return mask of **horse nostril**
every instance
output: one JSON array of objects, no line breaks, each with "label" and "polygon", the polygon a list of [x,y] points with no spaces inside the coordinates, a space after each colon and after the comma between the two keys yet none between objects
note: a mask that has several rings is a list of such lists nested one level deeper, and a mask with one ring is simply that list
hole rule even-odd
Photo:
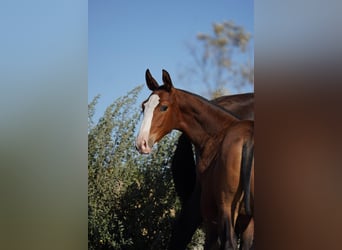
[{"label": "horse nostril", "polygon": [[148,144],[148,141],[145,139],[140,139],[142,140],[137,140],[136,144],[135,145],[136,150],[140,153],[143,154],[148,154],[150,152],[150,148]]},{"label": "horse nostril", "polygon": [[147,148],[147,142],[148,141],[144,140],[143,141],[142,147],[145,149]]},{"label": "horse nostril", "polygon": [[145,149],[146,151],[147,145],[147,144],[146,140],[142,140],[142,141],[135,144],[135,146],[136,150],[140,152],[140,153],[144,151]]}]

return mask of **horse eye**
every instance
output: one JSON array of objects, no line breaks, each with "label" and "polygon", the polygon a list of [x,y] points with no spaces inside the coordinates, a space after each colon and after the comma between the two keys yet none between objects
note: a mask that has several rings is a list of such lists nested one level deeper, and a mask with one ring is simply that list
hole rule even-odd
[{"label": "horse eye", "polygon": [[160,106],[160,111],[164,112],[165,111],[169,108],[167,107],[169,106],[163,105]]}]

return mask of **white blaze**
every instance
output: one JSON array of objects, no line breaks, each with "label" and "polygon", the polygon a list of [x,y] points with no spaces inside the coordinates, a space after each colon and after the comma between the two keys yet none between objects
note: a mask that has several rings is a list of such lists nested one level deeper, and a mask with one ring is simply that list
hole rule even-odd
[{"label": "white blaze", "polygon": [[144,111],[143,120],[137,137],[136,144],[137,148],[143,153],[149,153],[150,149],[148,145],[149,134],[151,126],[153,115],[154,110],[157,105],[159,104],[159,100],[160,98],[158,95],[154,94],[152,95],[151,95],[149,99],[144,105]]}]

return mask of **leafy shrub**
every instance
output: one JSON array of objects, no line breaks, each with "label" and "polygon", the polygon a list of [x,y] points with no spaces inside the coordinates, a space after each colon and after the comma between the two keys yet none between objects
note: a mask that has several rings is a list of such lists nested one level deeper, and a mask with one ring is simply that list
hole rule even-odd
[{"label": "leafy shrub", "polygon": [[174,145],[177,135],[173,134],[159,142],[150,156],[141,156],[135,149],[135,134],[140,113],[139,105],[135,103],[141,87],[136,87],[125,96],[117,99],[114,103],[107,108],[104,114],[95,125],[92,119],[95,111],[95,107],[99,97],[95,97],[93,101],[88,105],[88,245],[89,249],[166,249],[171,232],[171,228],[175,215],[175,211],[179,209],[179,204],[176,198],[169,163],[174,149]]}]

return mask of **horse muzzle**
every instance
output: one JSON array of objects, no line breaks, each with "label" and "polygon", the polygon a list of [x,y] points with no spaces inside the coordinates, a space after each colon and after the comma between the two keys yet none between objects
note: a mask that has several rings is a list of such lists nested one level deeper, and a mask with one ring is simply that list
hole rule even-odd
[{"label": "horse muzzle", "polygon": [[147,154],[151,153],[152,148],[153,144],[154,144],[152,140],[147,140],[143,138],[138,138],[136,142],[136,148],[140,154]]}]

